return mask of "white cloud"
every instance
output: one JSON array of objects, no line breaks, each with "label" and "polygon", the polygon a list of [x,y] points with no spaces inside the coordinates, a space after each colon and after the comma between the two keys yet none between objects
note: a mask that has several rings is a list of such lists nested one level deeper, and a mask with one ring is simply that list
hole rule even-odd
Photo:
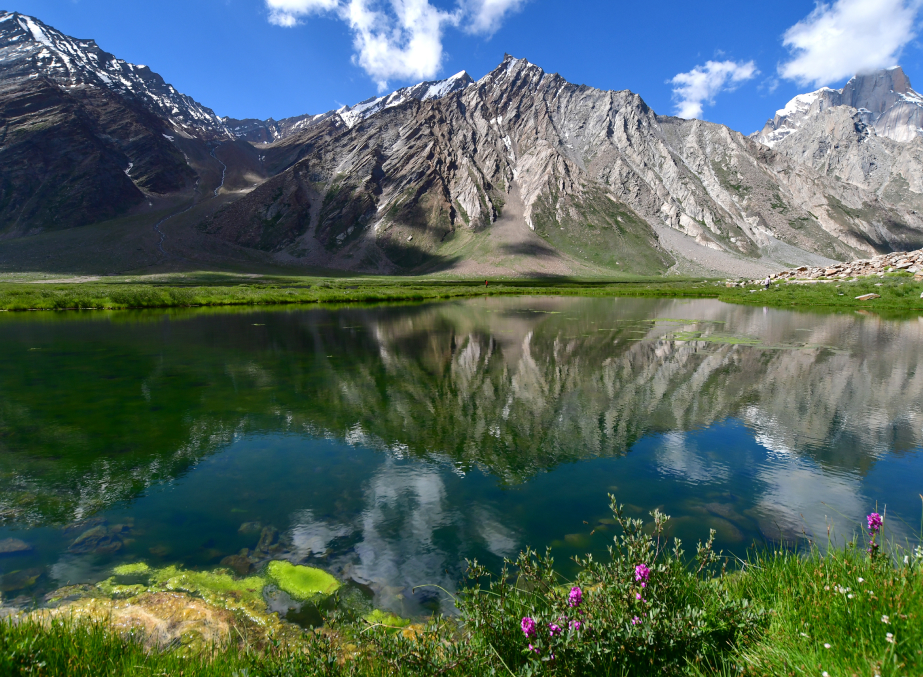
[{"label": "white cloud", "polygon": [[428,0],[390,0],[393,16],[371,9],[367,0],[351,0],[346,6],[346,18],[354,34],[355,60],[377,83],[380,91],[386,90],[389,79],[412,79],[423,80],[435,77],[441,66],[443,54],[442,35],[445,26],[455,24],[459,18],[457,14],[444,12],[430,5]]},{"label": "white cloud", "polygon": [[703,66],[697,66],[689,72],[677,74],[670,82],[674,85],[673,97],[676,102],[676,114],[680,117],[689,119],[701,117],[704,105],[713,103],[715,96],[722,91],[732,91],[741,83],[752,78],[759,73],[754,62],[737,62],[729,61],[709,61]]},{"label": "white cloud", "polygon": [[501,26],[507,16],[521,9],[527,0],[468,0],[465,10],[470,20],[466,22],[466,32],[488,35],[493,35]]},{"label": "white cloud", "polygon": [[278,26],[291,27],[297,25],[301,18],[312,13],[320,13],[335,10],[339,7],[339,0],[265,0],[270,13],[269,18],[270,22]]},{"label": "white cloud", "polygon": [[896,65],[903,47],[916,36],[915,22],[922,0],[838,0],[832,4],[818,4],[812,13],[786,31],[782,43],[792,51],[793,58],[779,67],[781,76],[803,84],[826,85],[850,76]]},{"label": "white cloud", "polygon": [[352,31],[355,51],[354,60],[377,84],[381,92],[387,89],[389,80],[423,80],[435,78],[441,67],[443,56],[443,35],[446,28],[462,26],[466,32],[491,36],[509,15],[521,8],[527,0],[462,0],[452,12],[441,10],[424,0],[265,0],[271,24],[292,28],[312,14],[326,14],[335,16],[347,24]]}]

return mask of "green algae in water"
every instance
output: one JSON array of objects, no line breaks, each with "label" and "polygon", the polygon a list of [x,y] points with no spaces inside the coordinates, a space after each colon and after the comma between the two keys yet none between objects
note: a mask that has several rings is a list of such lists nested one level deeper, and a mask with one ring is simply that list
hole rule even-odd
[{"label": "green algae in water", "polygon": [[294,598],[300,600],[306,600],[320,594],[329,595],[336,591],[341,585],[337,579],[322,570],[310,567],[294,565],[288,562],[276,560],[269,563],[266,570],[267,576],[282,590]]},{"label": "green algae in water", "polygon": [[261,612],[265,612],[265,603],[261,593],[267,582],[262,576],[253,576],[237,580],[226,570],[220,569],[210,572],[183,570],[172,565],[152,572],[151,577],[152,587],[162,590],[184,592],[197,595],[209,603],[229,609],[238,609]]},{"label": "green algae in water", "polygon": [[144,575],[150,573],[151,569],[147,563],[143,562],[121,564],[113,568],[113,573],[117,576],[123,576]]},{"label": "green algae in water", "polygon": [[380,625],[393,628],[403,628],[410,625],[411,621],[379,609],[375,609],[370,613],[364,616],[364,620],[373,625]]},{"label": "green algae in water", "polygon": [[671,339],[678,341],[699,341],[711,343],[731,345],[738,345],[759,346],[763,343],[760,339],[746,336],[739,336],[723,334],[704,335],[700,332],[689,331],[685,332],[680,331],[672,334]]}]

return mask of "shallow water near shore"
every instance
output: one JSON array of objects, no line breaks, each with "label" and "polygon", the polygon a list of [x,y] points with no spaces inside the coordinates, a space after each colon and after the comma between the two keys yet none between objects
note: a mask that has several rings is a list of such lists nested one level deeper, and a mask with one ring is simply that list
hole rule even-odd
[{"label": "shallow water near shore", "polygon": [[753,543],[827,542],[829,526],[841,544],[857,532],[866,513],[887,508],[888,535],[901,540],[919,537],[923,465],[923,318],[889,320],[861,314],[817,314],[728,305],[712,300],[523,297],[478,299],[400,307],[69,313],[0,316],[0,552],[0,595],[21,605],[68,584],[101,581],[119,564],[134,562],[208,570],[223,566],[254,573],[272,558],[323,568],[372,599],[375,605],[407,617],[452,606],[435,585],[452,591],[463,575],[466,557],[494,566],[523,548],[551,546],[564,574],[571,573],[568,557],[588,552],[603,558],[614,534],[606,493],[613,493],[634,517],[658,508],[672,516],[669,533],[685,539],[689,552],[715,528],[718,547],[742,557]]}]

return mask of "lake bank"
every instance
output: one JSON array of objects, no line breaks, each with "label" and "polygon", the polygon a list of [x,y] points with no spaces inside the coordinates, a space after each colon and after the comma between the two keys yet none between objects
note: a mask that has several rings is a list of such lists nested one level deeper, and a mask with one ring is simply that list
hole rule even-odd
[{"label": "lake bank", "polygon": [[552,563],[527,550],[509,563],[510,573],[485,581],[475,561],[468,569],[468,586],[457,593],[461,616],[412,621],[381,612],[364,613],[320,594],[312,596],[316,627],[307,630],[278,619],[271,609],[272,580],[256,577],[233,579],[229,570],[211,573],[170,570],[154,588],[118,584],[115,579],[154,573],[141,564],[116,568],[117,575],[94,587],[66,588],[47,599],[52,608],[14,614],[0,622],[0,672],[5,675],[128,676],[144,669],[152,674],[182,674],[187,677],[294,676],[298,677],[413,675],[424,677],[492,674],[525,675],[779,675],[803,672],[825,675],[874,674],[884,677],[920,673],[923,663],[923,548],[879,550],[886,526],[871,513],[869,534],[824,555],[812,548],[804,555],[778,549],[753,551],[747,561],[727,561],[700,541],[695,563],[674,554],[659,537],[669,519],[654,512],[653,532],[646,536],[639,521],[625,519],[616,508],[615,517],[624,530],[615,539],[615,558],[602,564],[586,559],[574,580],[555,575]]}]

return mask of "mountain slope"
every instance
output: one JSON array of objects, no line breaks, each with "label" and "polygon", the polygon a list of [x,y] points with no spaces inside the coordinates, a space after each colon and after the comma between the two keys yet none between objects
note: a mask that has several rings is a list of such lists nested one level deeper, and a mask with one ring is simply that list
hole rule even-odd
[{"label": "mountain slope", "polygon": [[[143,203],[147,196],[191,191],[197,178],[176,138],[193,138],[183,130],[209,135],[219,129],[197,103],[175,92],[172,99],[159,91],[172,89],[151,71],[120,61],[99,49],[93,42],[72,40],[30,17],[0,12],[0,230],[0,236],[11,236],[84,225],[108,219]],[[168,106],[175,124],[162,116]]]}]

